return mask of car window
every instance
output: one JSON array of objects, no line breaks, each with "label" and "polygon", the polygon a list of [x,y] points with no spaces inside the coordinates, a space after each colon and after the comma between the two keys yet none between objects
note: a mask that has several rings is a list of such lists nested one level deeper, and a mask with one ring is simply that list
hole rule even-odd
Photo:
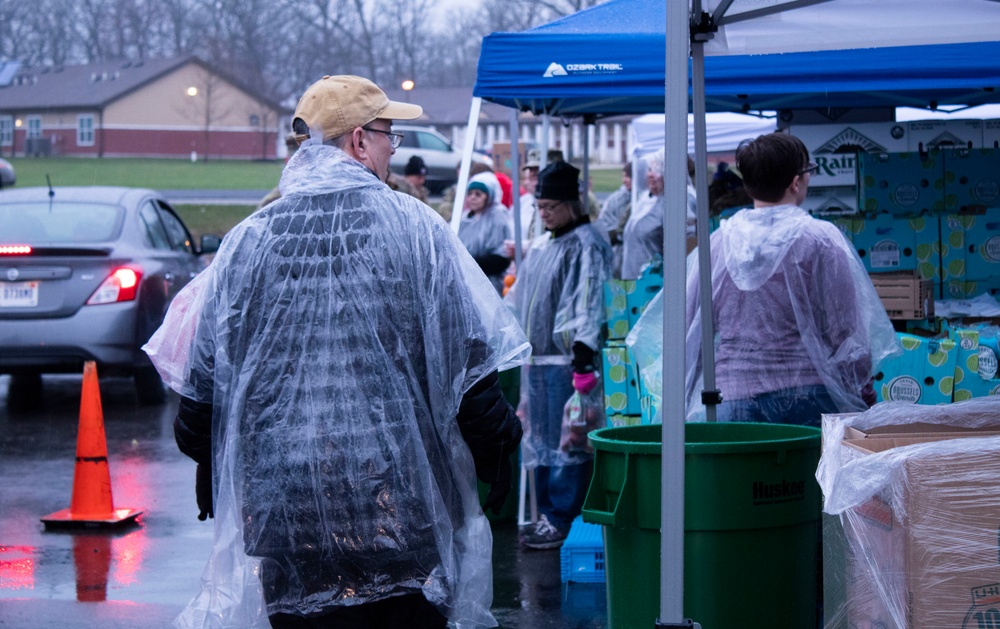
[{"label": "car window", "polygon": [[116,239],[120,231],[124,210],[118,206],[86,203],[52,202],[17,202],[0,204],[0,243],[11,244],[67,244],[105,242]]},{"label": "car window", "polygon": [[164,250],[171,250],[170,241],[165,228],[159,217],[158,211],[151,200],[143,202],[139,209],[139,215],[144,228],[147,243],[154,248]]},{"label": "car window", "polygon": [[158,208],[159,215],[166,229],[167,235],[169,239],[171,247],[174,251],[194,253],[190,236],[180,219],[173,214],[172,211],[160,204]]},{"label": "car window", "polygon": [[418,132],[410,131],[403,131],[404,136],[401,142],[400,146],[406,148],[418,148],[418,142],[417,138]]},{"label": "car window", "polygon": [[449,152],[452,148],[447,143],[437,136],[433,134],[421,132],[414,134],[419,136],[419,141],[420,147],[424,149]]}]

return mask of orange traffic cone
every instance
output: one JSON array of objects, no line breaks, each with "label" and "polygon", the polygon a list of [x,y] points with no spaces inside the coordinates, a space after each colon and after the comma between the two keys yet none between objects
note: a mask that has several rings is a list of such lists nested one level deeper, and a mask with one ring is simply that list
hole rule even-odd
[{"label": "orange traffic cone", "polygon": [[87,361],[84,368],[74,482],[70,509],[61,510],[40,519],[47,527],[66,526],[113,526],[133,521],[142,511],[128,508],[115,509],[113,505],[111,483],[107,457],[107,449],[99,387],[95,362]]}]

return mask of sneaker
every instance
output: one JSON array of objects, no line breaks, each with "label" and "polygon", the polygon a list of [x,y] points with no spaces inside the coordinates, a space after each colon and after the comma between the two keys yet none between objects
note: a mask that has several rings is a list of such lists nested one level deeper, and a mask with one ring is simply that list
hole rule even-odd
[{"label": "sneaker", "polygon": [[524,546],[528,548],[541,550],[561,548],[569,532],[561,530],[550,522],[545,515],[541,515],[539,520],[535,523],[533,528],[529,528],[523,539]]}]

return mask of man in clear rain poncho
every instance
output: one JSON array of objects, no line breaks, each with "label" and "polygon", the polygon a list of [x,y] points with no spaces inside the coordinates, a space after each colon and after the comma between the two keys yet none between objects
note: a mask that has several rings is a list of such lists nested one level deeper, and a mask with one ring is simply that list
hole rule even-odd
[{"label": "man in clear rain poncho", "polygon": [[[414,119],[421,108],[389,101],[376,85],[357,76],[325,77],[306,90],[294,114],[293,127],[303,144],[282,173],[280,199],[241,222],[227,236],[213,264],[174,302],[165,323],[146,348],[168,383],[183,395],[174,431],[181,449],[213,472],[215,539],[202,590],[176,622],[179,627],[286,627],[313,626],[444,627],[448,619],[460,627],[496,626],[489,609],[492,600],[491,531],[477,498],[476,476],[493,487],[485,504],[498,510],[510,487],[510,459],[522,432],[500,389],[496,370],[525,361],[530,349],[519,326],[461,243],[432,209],[384,184],[399,135],[391,131],[392,119]],[[212,495],[200,486],[201,518],[212,514]]]},{"label": "man in clear rain poncho", "polygon": [[549,549],[561,546],[575,517],[580,513],[592,472],[593,456],[584,439],[566,439],[563,418],[567,403],[576,391],[582,396],[584,409],[591,424],[599,424],[603,416],[603,398],[595,367],[604,317],[603,285],[611,276],[611,248],[592,224],[579,198],[578,168],[558,160],[541,171],[536,195],[539,216],[549,234],[536,240],[517,273],[517,278],[506,298],[525,330],[532,347],[531,363],[522,368],[521,400],[518,409],[524,428],[522,459],[525,467],[535,469],[539,520],[525,532],[522,543],[532,549]]},{"label": "man in clear rain poncho", "polygon": [[[893,327],[854,248],[834,224],[811,217],[801,206],[815,167],[800,139],[781,132],[742,142],[736,153],[737,167],[755,206],[726,219],[711,237],[712,296],[717,385],[724,399],[717,408],[719,421],[777,422],[819,426],[822,413],[862,411],[875,402],[871,381],[876,366],[885,357],[899,350]],[[687,283],[687,420],[703,419],[701,343],[700,272],[696,263],[689,273]],[[659,391],[659,356],[662,346],[662,294],[653,300],[628,339],[645,381]]]}]

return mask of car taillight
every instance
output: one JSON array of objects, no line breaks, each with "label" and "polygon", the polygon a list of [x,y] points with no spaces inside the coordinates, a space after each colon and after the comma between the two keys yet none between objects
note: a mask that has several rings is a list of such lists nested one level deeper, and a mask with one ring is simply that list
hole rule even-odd
[{"label": "car taillight", "polygon": [[32,252],[32,248],[27,245],[0,245],[0,255],[27,255]]},{"label": "car taillight", "polygon": [[87,302],[88,305],[95,305],[121,302],[134,300],[137,293],[142,272],[138,267],[119,267],[108,276]]}]

